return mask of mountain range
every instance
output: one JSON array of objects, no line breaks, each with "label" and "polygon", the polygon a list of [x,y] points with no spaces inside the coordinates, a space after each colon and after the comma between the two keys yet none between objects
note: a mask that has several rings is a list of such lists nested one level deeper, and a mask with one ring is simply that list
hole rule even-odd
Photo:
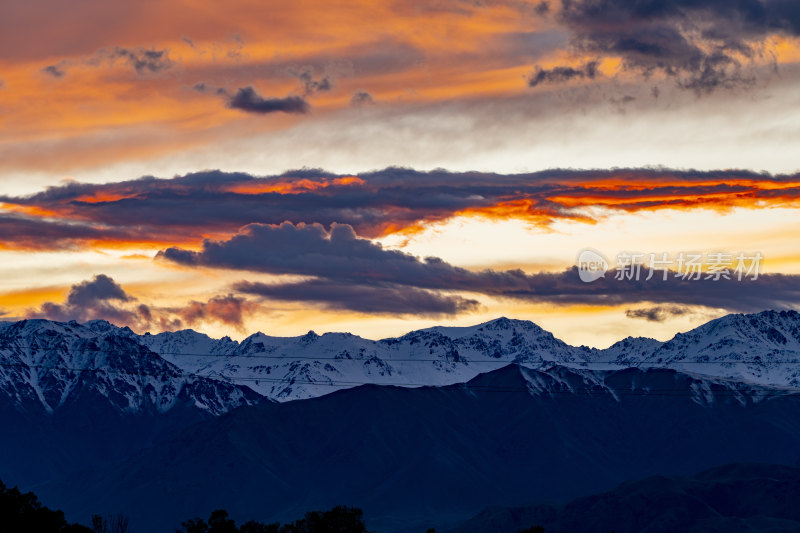
[{"label": "mountain range", "polygon": [[629,337],[604,350],[570,346],[530,322],[502,318],[468,328],[434,327],[379,342],[341,333],[284,338],[257,333],[242,341],[215,339],[190,330],[141,336],[103,321],[61,323],[41,320],[0,323],[0,425],[0,480],[36,492],[48,506],[65,509],[68,519],[87,521],[92,513],[121,512],[130,516],[137,532],[173,530],[182,520],[223,507],[240,520],[287,521],[308,511],[343,504],[363,507],[371,527],[382,532],[423,531],[428,527],[451,528],[488,506],[520,506],[568,500],[649,475],[685,475],[735,461],[800,465],[800,313],[768,311],[750,315],[728,315],[665,342]]},{"label": "mountain range", "polygon": [[280,402],[313,397],[365,383],[414,386],[462,383],[478,375],[514,362],[533,369],[557,365],[579,369],[666,368],[778,387],[800,388],[800,314],[794,311],[768,311],[749,315],[734,314],[719,318],[665,342],[643,337],[628,337],[605,349],[569,346],[532,322],[502,318],[471,327],[436,327],[414,331],[403,336],[375,341],[344,333],[308,334],[298,337],[273,337],[258,332],[239,342],[226,337],[217,340],[192,330],[139,335],[102,321],[60,323],[43,320],[0,322],[0,384],[14,402],[38,401],[42,408],[51,412],[84,386],[120,393],[106,395],[117,408],[136,411],[149,408],[164,411],[186,398],[211,414],[221,414],[236,406],[254,403],[262,397]]},{"label": "mountain range", "polygon": [[174,364],[194,374],[242,383],[270,399],[284,401],[312,397],[363,383],[402,385],[442,385],[465,382],[479,374],[513,363],[532,368],[545,368],[552,365],[589,369],[618,369],[632,367],[667,368],[773,386],[800,388],[800,314],[794,311],[768,311],[752,315],[733,314],[714,320],[663,343],[647,337],[626,338],[605,349],[569,346],[532,322],[502,318],[470,327],[435,327],[411,332],[400,337],[375,341],[344,333],[316,334],[312,331],[301,337],[271,337],[259,332],[238,343],[227,338],[216,340],[190,330],[141,336],[140,342]]}]

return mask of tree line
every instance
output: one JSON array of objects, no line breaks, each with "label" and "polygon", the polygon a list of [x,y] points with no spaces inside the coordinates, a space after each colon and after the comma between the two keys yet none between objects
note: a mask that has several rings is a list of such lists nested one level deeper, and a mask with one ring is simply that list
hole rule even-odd
[{"label": "tree line", "polygon": [[[93,515],[90,527],[67,521],[62,511],[52,510],[44,506],[33,492],[23,493],[16,488],[7,488],[0,480],[0,533],[20,533],[34,531],[38,533],[132,533],[128,518],[123,515]],[[306,513],[304,517],[287,524],[274,523],[266,524],[255,521],[250,521],[238,526],[225,510],[217,510],[212,512],[207,520],[195,518],[183,522],[175,533],[369,533],[363,520],[363,511],[359,508],[343,506],[338,506],[326,511],[313,511]],[[532,527],[518,533],[543,533],[544,529],[540,527]],[[432,528],[425,533],[436,533]]]}]

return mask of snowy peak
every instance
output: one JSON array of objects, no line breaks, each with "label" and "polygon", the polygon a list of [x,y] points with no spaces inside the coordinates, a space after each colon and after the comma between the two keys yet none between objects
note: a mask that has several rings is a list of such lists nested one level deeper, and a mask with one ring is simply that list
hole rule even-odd
[{"label": "snowy peak", "polygon": [[624,364],[627,362],[641,362],[649,359],[655,351],[661,347],[664,343],[655,339],[644,337],[627,337],[602,350],[591,349],[593,361],[613,362],[619,364]]},{"label": "snowy peak", "polygon": [[35,320],[19,322],[0,330],[0,395],[6,395],[16,407],[22,409],[39,408],[52,413],[63,407],[88,398],[101,398],[117,410],[130,413],[150,411],[165,412],[180,404],[190,405],[213,414],[220,414],[235,407],[259,402],[262,398],[247,388],[190,374],[168,361],[139,341],[140,337],[127,328],[117,328],[105,322],[95,321],[82,325],[74,322],[62,323]]},{"label": "snowy peak", "polygon": [[[800,388],[800,314],[794,311],[765,311],[757,314],[732,314],[711,321],[686,333],[680,333],[667,342],[648,345],[646,341],[632,344],[629,348],[621,350],[617,356],[604,358],[618,365],[667,367],[699,374],[723,377],[774,386]],[[616,345],[608,349],[609,353]]]},{"label": "snowy peak", "polygon": [[689,332],[678,334],[663,346],[665,351],[679,352],[691,348],[694,353],[709,350],[713,352],[730,351],[727,347],[754,351],[800,351],[800,313],[793,311],[767,311],[755,314],[731,314],[709,322]]},{"label": "snowy peak", "polygon": [[139,338],[139,342],[146,346],[155,352],[163,355],[172,354],[181,355],[202,354],[227,355],[235,352],[240,344],[226,336],[220,339],[214,339],[205,334],[186,329],[174,332],[164,332],[156,335],[146,334]]},{"label": "snowy peak", "polygon": [[[459,327],[453,327],[437,326],[418,331],[435,331],[452,338],[458,338],[470,336],[480,333],[503,332],[520,330],[535,335],[540,335],[555,339],[552,334],[546,331],[531,321],[511,319],[505,317],[501,317],[490,321],[473,326]],[[417,333],[412,331],[410,334]]]},{"label": "snowy peak", "polygon": [[186,401],[215,414],[262,397],[280,401],[308,398],[367,383],[408,386],[459,384],[512,363],[532,369],[568,368],[575,372],[614,371],[629,368],[667,368],[689,374],[777,387],[800,388],[800,313],[768,311],[750,315],[727,315],[663,343],[646,337],[628,337],[605,349],[569,346],[532,322],[503,317],[470,327],[435,327],[414,331],[399,337],[374,341],[346,333],[309,333],[295,337],[276,337],[257,332],[239,343],[227,337],[218,340],[192,330],[140,335],[103,321],[58,323],[39,319],[0,324],[0,387],[19,404],[34,398],[47,410],[56,409],[79,391],[90,390],[107,397],[121,410],[166,409]]}]

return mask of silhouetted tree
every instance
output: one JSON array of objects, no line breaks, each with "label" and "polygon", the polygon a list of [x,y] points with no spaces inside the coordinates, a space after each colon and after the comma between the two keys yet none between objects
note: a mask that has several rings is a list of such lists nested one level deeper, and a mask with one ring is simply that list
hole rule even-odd
[{"label": "silhouetted tree", "polygon": [[239,530],[236,525],[234,520],[230,519],[226,510],[216,510],[211,513],[208,521],[209,533],[239,533]]},{"label": "silhouetted tree", "polygon": [[203,519],[195,518],[182,522],[181,527],[175,533],[207,533],[209,528],[207,524]]},{"label": "silhouetted tree", "polygon": [[352,508],[345,506],[337,506],[330,510],[323,512],[317,511],[306,513],[305,517],[290,524],[285,525],[280,529],[280,533],[368,533],[365,525],[363,521],[363,510],[356,508]]},{"label": "silhouetted tree", "polygon": [[93,515],[92,520],[92,529],[93,533],[130,533],[129,521],[128,517],[120,514],[115,515],[102,516],[98,515]]},{"label": "silhouetted tree", "polygon": [[41,504],[34,493],[22,493],[16,488],[8,489],[0,480],[0,532],[20,532],[25,531],[55,533],[91,533],[90,528],[77,524],[70,524],[66,521],[63,512],[51,510]]},{"label": "silhouetted tree", "polygon": [[249,521],[241,526],[239,530],[242,533],[279,533],[280,528],[280,524],[270,524],[266,525],[253,521]]},{"label": "silhouetted tree", "polygon": [[237,527],[234,520],[229,517],[227,511],[223,510],[217,510],[212,512],[207,522],[198,518],[193,519],[183,522],[177,533],[280,533],[280,524],[271,524],[267,525],[252,521],[247,522],[240,527]]},{"label": "silhouetted tree", "polygon": [[315,511],[307,513],[304,517],[290,524],[286,524],[281,527],[279,523],[271,524],[264,524],[253,521],[248,522],[237,528],[235,521],[231,519],[226,511],[218,510],[211,513],[208,522],[198,518],[188,520],[182,523],[176,533],[368,533],[363,521],[363,513],[361,509],[342,506],[338,506],[328,511]]}]

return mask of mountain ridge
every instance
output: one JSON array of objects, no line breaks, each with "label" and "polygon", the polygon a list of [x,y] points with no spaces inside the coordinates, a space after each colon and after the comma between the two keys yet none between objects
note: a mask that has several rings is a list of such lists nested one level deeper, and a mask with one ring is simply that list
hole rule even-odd
[{"label": "mountain ridge", "polygon": [[[103,362],[88,358],[87,350],[97,349],[97,339],[115,337],[118,344],[129,343],[131,360],[153,354],[145,363],[152,365],[156,355],[161,359],[154,370],[185,375],[186,380],[207,380],[217,388],[238,387],[277,402],[314,397],[364,383],[411,386],[461,384],[480,374],[515,362],[534,369],[556,365],[597,370],[637,367],[673,368],[690,373],[777,387],[800,388],[800,314],[793,311],[766,311],[754,314],[731,314],[711,321],[664,342],[646,337],[627,337],[604,349],[568,345],[533,322],[502,317],[472,326],[462,327],[437,326],[409,332],[399,337],[371,340],[348,333],[310,333],[294,337],[277,337],[257,332],[238,342],[228,337],[217,339],[193,330],[138,335],[128,328],[119,328],[105,321],[63,323],[40,320],[0,323],[0,360],[4,364],[27,364],[32,377],[37,364],[51,365],[67,359],[80,368],[103,369]],[[61,345],[74,345],[77,353],[49,359],[38,352],[39,344],[31,347],[29,360],[19,360],[19,353],[9,353],[16,330],[31,335],[40,332],[40,337],[61,337]],[[218,415],[233,407],[216,402],[206,407]],[[47,407],[53,402],[40,395],[39,400]],[[165,405],[174,400],[155,397]],[[148,365],[139,364],[139,372]],[[1,370],[7,375],[8,365]],[[162,390],[151,384],[155,392]]]}]

